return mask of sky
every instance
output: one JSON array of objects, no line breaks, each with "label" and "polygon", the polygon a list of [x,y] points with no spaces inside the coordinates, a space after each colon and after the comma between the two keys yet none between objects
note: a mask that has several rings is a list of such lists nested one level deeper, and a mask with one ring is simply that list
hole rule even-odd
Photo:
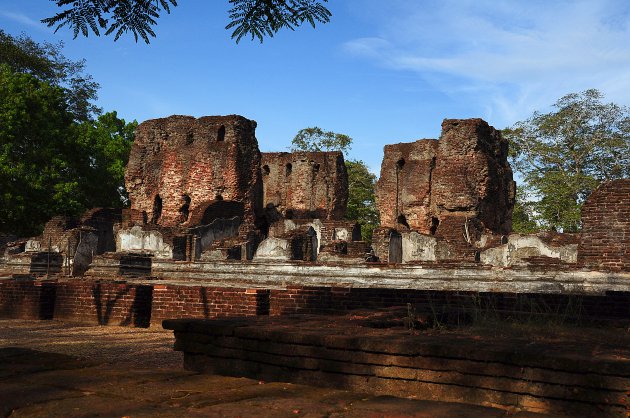
[{"label": "sky", "polygon": [[294,31],[283,31],[261,43],[244,38],[238,45],[230,37],[227,0],[178,0],[179,5],[159,19],[151,43],[135,42],[131,34],[114,42],[113,37],[74,37],[67,27],[56,32],[39,21],[60,11],[50,0],[1,0],[0,5],[0,28],[13,35],[26,34],[38,42],[64,42],[63,55],[73,60],[86,59],[86,70],[100,85],[98,104],[105,111],[115,110],[122,119],[142,121],[177,114],[197,116],[239,114],[258,122],[257,135],[261,151],[286,151],[298,130],[313,126],[349,135],[354,139],[350,158],[363,160],[374,174],[379,174],[384,145],[439,137],[442,119],[480,117],[500,130],[529,117],[535,111],[551,111],[551,105],[564,95],[595,88],[603,92],[607,101],[630,106],[630,0],[329,0],[327,6],[332,13],[331,22],[314,29],[307,25]]}]

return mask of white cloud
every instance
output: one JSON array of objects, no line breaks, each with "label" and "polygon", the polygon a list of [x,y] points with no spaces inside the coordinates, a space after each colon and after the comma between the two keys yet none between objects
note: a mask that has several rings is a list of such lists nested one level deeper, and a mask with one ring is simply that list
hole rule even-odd
[{"label": "white cloud", "polygon": [[343,48],[353,55],[374,61],[385,68],[416,72],[440,91],[462,99],[475,101],[497,125],[506,125],[529,116],[533,110],[545,108],[565,94],[592,88],[602,89],[608,100],[626,104],[630,95],[630,29],[629,25],[630,3],[625,0],[558,0],[553,2],[538,0],[470,0],[444,1],[390,0],[387,13],[381,12],[381,18],[375,18],[378,32],[374,36],[350,40]]},{"label": "white cloud", "polygon": [[0,10],[0,16],[4,17],[17,23],[35,28],[42,29],[44,28],[42,23],[38,21],[31,18],[24,14]]}]

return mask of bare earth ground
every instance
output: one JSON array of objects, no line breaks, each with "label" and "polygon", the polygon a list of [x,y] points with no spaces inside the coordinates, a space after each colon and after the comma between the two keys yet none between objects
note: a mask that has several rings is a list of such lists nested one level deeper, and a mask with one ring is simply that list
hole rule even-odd
[{"label": "bare earth ground", "polygon": [[0,320],[0,416],[15,417],[39,417],[43,416],[78,417],[97,416],[130,417],[154,416],[167,417],[199,416],[220,417],[495,417],[516,416],[520,418],[540,415],[525,413],[512,413],[492,408],[450,403],[411,400],[361,394],[345,391],[281,383],[263,382],[250,379],[197,374],[182,370],[182,354],[172,350],[173,335],[163,330],[108,326],[84,326],[54,321]]}]

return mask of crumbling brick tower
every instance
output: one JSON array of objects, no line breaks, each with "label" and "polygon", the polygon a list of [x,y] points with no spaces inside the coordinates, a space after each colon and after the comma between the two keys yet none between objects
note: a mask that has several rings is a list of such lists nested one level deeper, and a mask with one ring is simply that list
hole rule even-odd
[{"label": "crumbling brick tower", "polygon": [[145,222],[164,227],[190,227],[212,223],[213,219],[237,216],[246,224],[254,224],[261,208],[262,190],[260,175],[260,153],[255,135],[256,122],[237,115],[225,116],[209,116],[196,119],[189,116],[174,116],[146,121],[138,126],[125,176],[126,185],[130,198],[132,212],[143,214]]},{"label": "crumbling brick tower", "polygon": [[380,178],[377,184],[377,204],[380,214],[382,226],[404,231],[413,230],[423,234],[433,235],[457,242],[464,241],[470,243],[479,239],[482,233],[507,234],[511,231],[511,218],[515,195],[515,187],[512,177],[512,171],[507,161],[508,145],[499,132],[480,119],[445,119],[442,124],[442,133],[439,140],[425,139],[410,143],[404,143],[385,146]]},{"label": "crumbling brick tower", "polygon": [[[262,154],[262,170],[264,194],[263,200],[267,214],[271,221],[277,220],[279,216],[289,219],[308,219],[317,218],[323,220],[342,220],[346,210],[348,197],[348,178],[342,152],[299,152],[289,153],[283,152]],[[269,212],[277,212],[274,220],[274,214]]]}]

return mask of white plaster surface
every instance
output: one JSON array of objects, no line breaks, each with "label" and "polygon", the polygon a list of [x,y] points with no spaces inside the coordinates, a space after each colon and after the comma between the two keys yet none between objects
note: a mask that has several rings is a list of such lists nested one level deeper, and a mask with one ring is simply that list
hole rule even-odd
[{"label": "white plaster surface", "polygon": [[254,256],[254,260],[291,260],[291,252],[290,243],[288,240],[274,237],[269,237],[262,241],[259,245]]},{"label": "white plaster surface", "polygon": [[436,253],[437,239],[431,236],[422,234],[413,231],[408,233],[402,233],[402,262],[407,263],[411,261],[436,261]]},{"label": "white plaster surface", "polygon": [[139,226],[135,226],[130,229],[119,230],[117,234],[116,247],[116,252],[131,252],[135,251],[150,252],[157,258],[167,259],[172,257],[172,249],[168,244],[164,243],[161,233],[157,231],[145,231]]},{"label": "white plaster surface", "polygon": [[481,252],[480,257],[480,263],[506,267],[523,263],[523,258],[534,256],[545,256],[559,259],[568,263],[577,263],[577,244],[573,244],[561,246],[551,246],[542,241],[539,237],[532,235],[509,234],[507,243],[497,247],[490,248]]}]

